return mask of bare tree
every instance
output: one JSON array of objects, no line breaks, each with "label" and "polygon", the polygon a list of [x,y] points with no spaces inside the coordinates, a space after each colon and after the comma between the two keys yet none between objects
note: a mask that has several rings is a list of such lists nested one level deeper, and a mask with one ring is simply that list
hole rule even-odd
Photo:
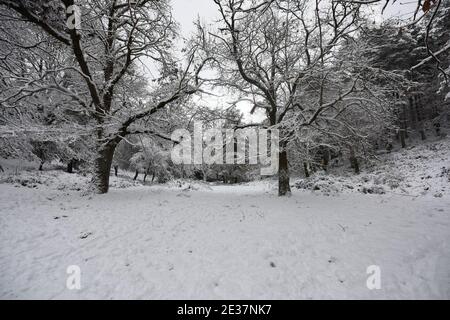
[{"label": "bare tree", "polygon": [[[211,49],[220,63],[221,83],[239,92],[244,99],[251,99],[254,109],[264,109],[269,127],[281,129],[281,136],[279,158],[279,196],[290,194],[287,146],[293,133],[284,123],[295,112],[303,113],[308,107],[300,104],[300,99],[312,82],[321,82],[327,79],[325,68],[336,51],[359,27],[360,12],[358,4],[354,4],[320,1],[293,1],[289,0],[269,1],[264,5],[256,1],[243,1],[233,0],[227,1],[215,0],[221,15],[221,26],[218,32],[210,32],[214,45]],[[319,96],[319,102],[309,118],[304,118],[304,123],[309,125],[317,121],[324,110],[331,108],[341,99],[353,92],[355,86],[351,86],[346,92],[341,92],[331,100],[326,100],[323,92]]]},{"label": "bare tree", "polygon": [[[26,72],[20,75],[9,74],[9,78],[14,77],[12,93],[2,97],[1,105],[14,107],[22,97],[31,97],[43,92],[58,92],[59,96],[69,97],[73,107],[89,117],[93,130],[90,134],[96,138],[96,151],[93,180],[93,185],[98,193],[108,192],[110,170],[114,151],[118,143],[125,137],[136,132],[156,133],[153,128],[140,128],[139,123],[173,103],[197,91],[200,85],[199,74],[206,61],[196,61],[195,56],[196,47],[192,47],[187,53],[188,58],[187,66],[183,67],[176,63],[171,54],[172,42],[176,35],[176,25],[172,18],[168,1],[138,0],[134,1],[118,0],[84,1],[79,3],[72,0],[41,0],[37,1],[19,0],[0,0],[2,11],[1,20],[23,29],[22,32],[34,32],[37,26],[46,36],[32,43],[21,37],[14,39],[4,32],[0,36],[14,50],[28,52],[31,47],[43,51],[42,42],[48,43],[47,38],[56,46],[47,53],[54,56],[64,55],[58,66],[44,66],[39,76]],[[134,86],[139,80],[138,61],[146,63],[152,62],[161,75],[152,87],[152,93],[136,99]]]}]

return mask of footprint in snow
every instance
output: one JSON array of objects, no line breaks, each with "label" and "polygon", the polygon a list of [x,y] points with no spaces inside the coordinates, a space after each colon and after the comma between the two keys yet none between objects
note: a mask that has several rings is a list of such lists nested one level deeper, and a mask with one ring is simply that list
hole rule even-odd
[{"label": "footprint in snow", "polygon": [[91,235],[93,234],[91,232],[87,232],[82,234],[81,233],[80,239],[85,239]]},{"label": "footprint in snow", "polygon": [[55,215],[54,220],[57,220],[61,218],[61,217],[64,218],[68,218],[68,216],[64,215],[60,216],[62,217],[56,216]]},{"label": "footprint in snow", "polygon": [[189,198],[192,196],[190,195],[185,193],[181,193],[176,196],[178,197],[184,197]]}]

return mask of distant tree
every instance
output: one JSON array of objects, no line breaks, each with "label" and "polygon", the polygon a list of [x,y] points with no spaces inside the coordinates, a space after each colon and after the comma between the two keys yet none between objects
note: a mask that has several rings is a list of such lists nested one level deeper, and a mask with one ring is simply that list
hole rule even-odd
[{"label": "distant tree", "polygon": [[135,181],[137,178],[139,173],[144,173],[143,180],[145,184],[148,176],[151,175],[151,182],[155,182],[155,177],[159,183],[164,183],[170,180],[172,176],[170,165],[171,165],[170,154],[169,150],[164,150],[164,146],[148,138],[146,139],[141,139],[139,145],[139,151],[134,154],[130,160],[131,167],[134,168],[136,173],[134,179]]}]

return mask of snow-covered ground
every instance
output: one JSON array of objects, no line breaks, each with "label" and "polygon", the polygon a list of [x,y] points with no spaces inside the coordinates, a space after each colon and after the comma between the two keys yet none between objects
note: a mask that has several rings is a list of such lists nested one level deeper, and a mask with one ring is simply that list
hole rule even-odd
[{"label": "snow-covered ground", "polygon": [[[389,181],[377,183],[389,192],[368,194],[358,191],[358,186],[351,192],[322,192],[294,189],[290,198],[278,198],[272,181],[256,182],[235,186],[177,183],[173,182],[163,186],[143,186],[118,178],[113,178],[111,192],[106,195],[87,195],[82,189],[87,178],[52,171],[0,175],[0,194],[0,298],[89,299],[314,299],[324,298],[399,299],[450,299],[450,196],[448,192],[448,177],[442,174],[442,167],[450,168],[448,153],[435,153],[442,157],[429,158],[423,149],[414,149],[390,156],[390,160],[401,176],[400,185],[393,188]],[[81,268],[81,290],[66,289],[67,266],[76,265]],[[369,290],[366,285],[367,268],[373,264],[381,269],[381,290]],[[405,158],[412,158],[416,169],[406,168]],[[430,184],[430,189],[425,191],[421,183]]]}]

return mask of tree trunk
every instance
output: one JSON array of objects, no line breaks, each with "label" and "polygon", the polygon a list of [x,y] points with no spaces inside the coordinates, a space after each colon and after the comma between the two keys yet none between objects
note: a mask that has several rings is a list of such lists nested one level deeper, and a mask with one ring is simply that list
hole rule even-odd
[{"label": "tree trunk", "polygon": [[137,171],[136,169],[135,175],[133,179],[133,180],[137,180],[139,173],[138,169]]},{"label": "tree trunk", "polygon": [[402,148],[406,148],[406,139],[405,141],[406,137],[405,130],[402,128],[401,127],[399,134],[401,145]]},{"label": "tree trunk", "polygon": [[307,178],[311,177],[310,176],[310,175],[307,162],[304,162],[303,164],[305,176]]},{"label": "tree trunk", "polygon": [[44,161],[42,161],[39,166],[39,170],[38,168],[39,171],[43,171],[43,169]]},{"label": "tree trunk", "polygon": [[283,148],[280,147],[286,147],[280,145],[279,159],[278,178],[278,194],[279,196],[283,196],[290,195],[291,191],[290,186],[290,180],[288,166],[288,162],[287,151]]},{"label": "tree trunk", "polygon": [[330,153],[328,149],[326,148],[323,149],[322,160],[322,167],[324,171],[327,171],[330,160]]},{"label": "tree trunk", "polygon": [[438,122],[434,124],[436,135],[438,137],[442,136],[441,135],[441,126],[439,122]]},{"label": "tree trunk", "polygon": [[426,140],[426,136],[423,122],[421,122],[419,128],[420,126],[419,132],[421,136],[422,141],[423,140]]},{"label": "tree trunk", "polygon": [[73,160],[70,160],[67,166],[67,173],[71,173],[69,174],[73,173]]},{"label": "tree trunk", "polygon": [[96,192],[100,194],[104,194],[108,192],[109,186],[109,182],[110,174],[114,152],[115,150],[116,144],[110,144],[101,147],[97,152],[96,157],[94,161],[94,175],[92,181],[93,186]]},{"label": "tree trunk", "polygon": [[118,165],[115,165],[114,167],[114,171],[116,178],[118,175],[118,169],[119,169]]},{"label": "tree trunk", "polygon": [[417,95],[413,95],[408,98],[409,102],[409,114],[411,122],[411,127],[415,130],[417,129],[418,121],[418,116],[417,118],[418,111],[417,113],[418,105],[418,100],[419,102]]},{"label": "tree trunk", "polygon": [[422,113],[422,106],[421,99],[418,99],[416,102],[416,117],[419,124],[419,131],[422,140],[426,140],[426,137],[424,123],[425,120]]},{"label": "tree trunk", "polygon": [[406,108],[404,104],[401,117],[402,117],[400,124],[400,139],[402,148],[406,148],[406,138],[408,137],[407,134],[407,129],[406,112]]},{"label": "tree trunk", "polygon": [[144,184],[145,184],[147,176],[148,176],[148,171],[145,171],[144,177],[143,180]]}]

